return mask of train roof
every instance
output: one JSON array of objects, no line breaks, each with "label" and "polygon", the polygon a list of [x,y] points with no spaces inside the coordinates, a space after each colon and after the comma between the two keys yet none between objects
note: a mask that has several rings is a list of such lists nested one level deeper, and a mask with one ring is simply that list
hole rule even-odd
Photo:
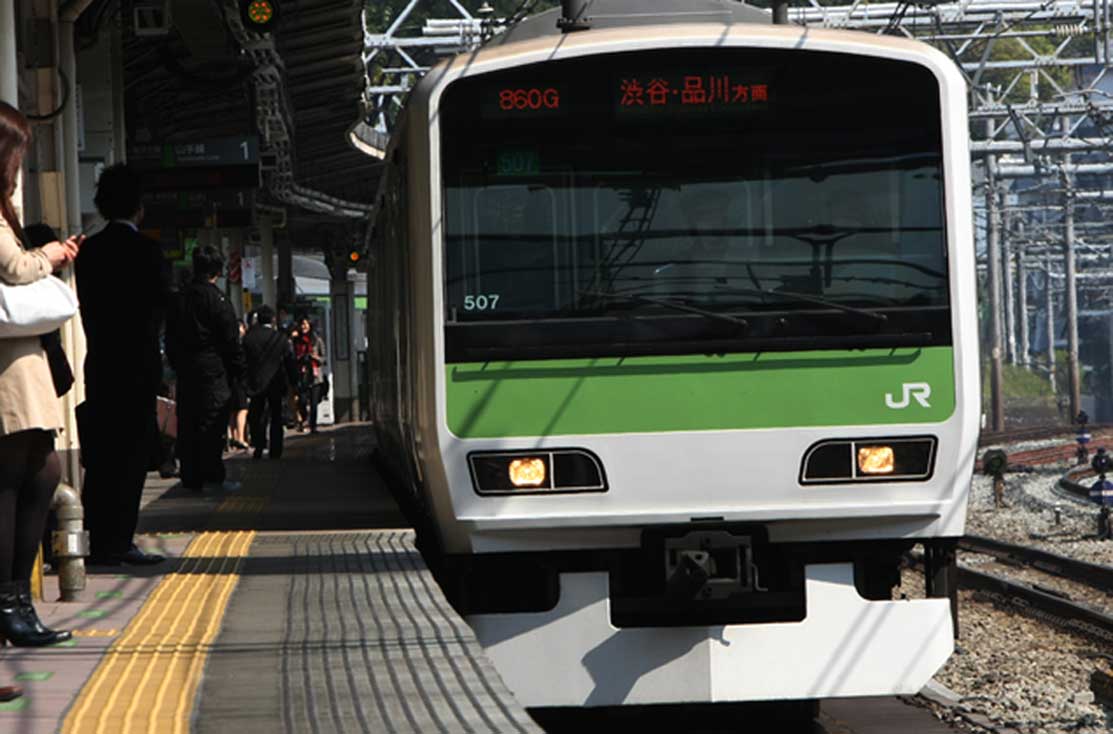
[{"label": "train roof", "polygon": [[[734,0],[588,0],[586,13],[590,20],[592,29],[609,29],[635,26],[683,23],[772,24],[772,13]],[[488,45],[498,45],[561,35],[562,31],[556,25],[562,11],[557,7],[527,18],[491,40]],[[577,33],[592,33],[588,30]]]}]

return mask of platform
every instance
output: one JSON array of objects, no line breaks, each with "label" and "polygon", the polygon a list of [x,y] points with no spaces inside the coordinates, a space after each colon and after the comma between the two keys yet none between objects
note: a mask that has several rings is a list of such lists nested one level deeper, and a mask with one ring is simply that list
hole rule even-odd
[{"label": "platform", "polygon": [[[173,557],[154,568],[92,568],[86,601],[78,605],[47,604],[41,607],[48,624],[76,629],[75,640],[61,647],[39,650],[7,648],[0,660],[0,676],[19,679],[26,697],[0,707],[0,731],[27,734],[61,731],[67,734],[171,732],[499,732],[540,732],[503,684],[464,622],[451,610],[414,547],[412,533],[370,465],[367,427],[351,427],[293,439],[281,462],[231,459],[228,470],[244,484],[237,494],[197,495],[151,477],[145,495],[140,527],[143,544]],[[56,588],[56,580],[47,576],[47,593]]]}]

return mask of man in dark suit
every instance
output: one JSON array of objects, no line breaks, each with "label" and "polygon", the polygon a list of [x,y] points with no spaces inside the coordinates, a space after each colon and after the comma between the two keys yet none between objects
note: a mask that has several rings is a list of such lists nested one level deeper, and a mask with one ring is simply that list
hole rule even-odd
[{"label": "man in dark suit", "polygon": [[269,305],[258,308],[256,322],[244,336],[243,343],[247,366],[245,386],[250,397],[248,420],[255,459],[260,459],[268,445],[267,429],[269,421],[269,455],[272,460],[280,458],[283,450],[284,424],[283,411],[290,388],[297,383],[298,374],[292,346],[286,333],[274,327],[275,314]]},{"label": "man in dark suit", "polygon": [[229,380],[241,378],[244,371],[244,359],[239,337],[239,323],[232,306],[216,284],[223,271],[223,257],[213,246],[203,246],[193,252],[193,280],[172,301],[167,323],[167,356],[178,377],[177,408],[178,426],[177,449],[183,486],[196,492],[208,488],[232,492],[240,487],[238,482],[227,481],[222,457],[232,394]]},{"label": "man in dark suit", "polygon": [[76,261],[77,290],[88,350],[84,366],[86,398],[78,413],[83,462],[86,469],[82,495],[86,527],[90,532],[91,564],[118,565],[122,563],[143,565],[161,562],[164,557],[139,551],[133,541],[144,482],[157,433],[156,396],[162,373],[159,338],[168,293],[168,267],[158,243],[137,231],[143,215],[141,185],[137,174],[122,163],[105,169],[98,180],[94,202],[108,226],[86,241]]}]

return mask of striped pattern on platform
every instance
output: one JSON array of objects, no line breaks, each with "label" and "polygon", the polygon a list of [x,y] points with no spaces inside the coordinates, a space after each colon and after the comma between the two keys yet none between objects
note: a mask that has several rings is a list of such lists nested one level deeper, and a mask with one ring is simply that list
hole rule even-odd
[{"label": "striped pattern on platform", "polygon": [[181,734],[189,731],[193,703],[209,649],[218,633],[227,603],[237,583],[239,566],[248,553],[255,535],[254,531],[200,533],[188,547],[178,569],[164,578],[122,635],[110,648],[67,714],[62,729],[63,734],[143,734],[150,732]]},{"label": "striped pattern on platform", "polygon": [[415,548],[412,530],[382,531],[290,537],[293,573],[288,595],[286,642],[281,662],[284,732],[454,732],[541,733],[527,716],[484,655],[470,628],[451,608]]}]

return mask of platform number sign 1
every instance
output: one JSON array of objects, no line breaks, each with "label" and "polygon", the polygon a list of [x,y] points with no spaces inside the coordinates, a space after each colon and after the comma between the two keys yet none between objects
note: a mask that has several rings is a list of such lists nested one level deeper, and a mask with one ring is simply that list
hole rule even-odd
[{"label": "platform number sign 1", "polygon": [[268,32],[274,29],[277,22],[279,13],[278,6],[278,0],[241,0],[240,5],[242,22],[246,30],[258,32]]}]

